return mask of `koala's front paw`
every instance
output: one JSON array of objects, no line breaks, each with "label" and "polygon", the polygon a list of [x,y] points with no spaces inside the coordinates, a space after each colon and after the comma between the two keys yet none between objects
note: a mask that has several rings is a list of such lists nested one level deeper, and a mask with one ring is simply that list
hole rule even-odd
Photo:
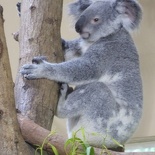
[{"label": "koala's front paw", "polygon": [[33,64],[27,64],[23,65],[21,69],[20,68],[20,72],[26,79],[31,80],[37,79],[40,78],[44,78],[45,75],[44,72],[45,69],[44,64],[45,57],[35,57],[32,61]]},{"label": "koala's front paw", "polygon": [[20,70],[20,72],[24,77],[25,78],[29,80],[31,80],[36,79],[40,77],[38,74],[38,70],[39,70],[38,66],[35,64],[25,64],[25,66],[24,64]]}]

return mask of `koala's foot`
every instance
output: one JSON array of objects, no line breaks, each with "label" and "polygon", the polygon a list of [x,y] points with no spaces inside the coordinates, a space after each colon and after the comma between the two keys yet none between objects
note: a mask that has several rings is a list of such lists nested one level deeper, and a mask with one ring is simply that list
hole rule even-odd
[{"label": "koala's foot", "polygon": [[46,71],[45,62],[46,57],[35,57],[32,61],[33,64],[27,64],[23,65],[20,71],[20,72],[26,79],[31,80],[32,80],[40,78],[45,78]]},{"label": "koala's foot", "polygon": [[116,148],[108,148],[109,150],[117,152],[125,152],[125,151],[124,147],[119,147],[119,146]]},{"label": "koala's foot", "polygon": [[60,96],[66,98],[68,89],[69,88],[68,84],[64,83],[61,83],[60,90]]},{"label": "koala's foot", "polygon": [[68,86],[68,84],[64,83],[62,83],[60,89],[60,98],[63,98],[64,101],[67,97],[68,95],[69,94],[73,92],[73,88]]}]

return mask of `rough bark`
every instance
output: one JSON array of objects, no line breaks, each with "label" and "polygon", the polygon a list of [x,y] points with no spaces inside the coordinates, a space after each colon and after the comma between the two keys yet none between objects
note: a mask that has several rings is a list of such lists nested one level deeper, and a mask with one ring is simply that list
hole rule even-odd
[{"label": "rough bark", "polygon": [[6,43],[6,41],[4,31],[4,27],[3,23],[4,21],[2,13],[3,11],[2,7],[0,5],[0,139],[1,137],[0,144],[0,154],[3,155],[31,155],[27,145],[23,139],[21,134],[20,131],[18,123],[16,114],[15,105],[13,86],[11,71],[8,54]]},{"label": "rough bark", "polygon": [[[18,115],[18,119],[22,132],[22,134],[25,140],[30,143],[33,144],[35,144],[42,145],[42,144],[44,140],[50,133],[51,132],[47,130],[34,123],[34,122],[26,118],[21,115]],[[66,153],[64,149],[65,140],[61,135],[55,134],[48,138],[48,142],[56,147],[60,155],[65,155]],[[131,153],[119,152],[109,151],[111,155],[155,155],[155,152],[141,153],[134,153],[136,152]],[[106,155],[106,153],[100,153],[104,150],[98,149],[100,148],[95,148],[95,155]],[[52,150],[51,150],[49,145],[45,145],[44,149],[52,153]]]},{"label": "rough bark", "polygon": [[[58,1],[50,0],[23,0],[21,8],[21,22],[19,33],[20,56],[19,63],[19,68],[24,64],[31,63],[32,58],[36,56],[46,56],[50,62],[59,62],[63,60],[63,56],[61,50],[60,28],[62,9],[62,0],[56,0]],[[51,129],[52,122],[55,108],[57,103],[58,95],[59,88],[57,83],[45,79],[30,81],[23,79],[19,73],[16,78],[15,91],[15,97],[17,108],[22,114],[28,117],[41,126],[49,130]]]},{"label": "rough bark", "polygon": [[[31,120],[25,117],[20,114],[18,114],[18,122],[19,122],[23,137],[24,137],[25,141],[30,142],[28,143],[35,144],[41,146],[44,140],[50,133],[50,131],[38,125]],[[65,155],[64,145],[65,141],[65,140],[61,135],[55,134],[49,138],[49,142],[57,148],[58,148],[59,154],[61,155]],[[45,150],[49,150],[49,151],[51,150],[49,146],[47,144],[45,147]]]}]

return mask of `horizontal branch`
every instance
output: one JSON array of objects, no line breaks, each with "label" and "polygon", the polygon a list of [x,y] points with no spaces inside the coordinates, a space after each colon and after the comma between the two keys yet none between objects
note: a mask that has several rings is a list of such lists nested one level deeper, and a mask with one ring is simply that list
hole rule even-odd
[{"label": "horizontal branch", "polygon": [[[41,146],[46,137],[50,134],[50,131],[47,130],[38,125],[31,120],[19,114],[18,115],[18,119],[22,133],[23,136],[25,140],[26,141],[34,145],[38,145]],[[60,155],[65,155],[66,153],[64,149],[64,147],[66,139],[62,136],[58,134],[54,134],[50,136],[49,135],[48,142],[56,147]],[[155,153],[151,152],[146,153],[128,153],[122,152],[124,153],[110,151],[111,155],[155,155]],[[95,148],[95,155],[100,155],[103,150],[98,148]],[[44,149],[52,153],[52,151],[50,145],[46,145],[45,144]]]},{"label": "horizontal branch", "polygon": [[[50,134],[50,131],[47,130],[38,125],[31,120],[25,117],[20,114],[18,114],[18,119],[20,126],[23,137],[27,142],[33,144],[33,145],[37,145],[41,146],[46,137]],[[65,153],[64,147],[65,139],[61,136],[57,134],[54,134],[48,138],[49,142],[50,143],[56,147],[61,155],[64,155]],[[45,150],[51,151],[50,146],[46,145],[45,148]]]}]

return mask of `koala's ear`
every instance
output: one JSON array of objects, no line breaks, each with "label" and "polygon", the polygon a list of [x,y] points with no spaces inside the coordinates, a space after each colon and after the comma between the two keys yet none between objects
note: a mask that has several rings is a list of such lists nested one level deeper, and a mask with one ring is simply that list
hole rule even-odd
[{"label": "koala's ear", "polygon": [[76,19],[78,19],[81,14],[86,8],[90,6],[92,2],[89,0],[76,0],[78,1],[69,4],[69,14],[71,15]]},{"label": "koala's ear", "polygon": [[128,30],[133,30],[138,27],[142,17],[142,11],[141,7],[137,1],[135,0],[117,0],[114,2],[114,6],[117,12],[120,14],[121,20],[123,27],[127,29]]}]

